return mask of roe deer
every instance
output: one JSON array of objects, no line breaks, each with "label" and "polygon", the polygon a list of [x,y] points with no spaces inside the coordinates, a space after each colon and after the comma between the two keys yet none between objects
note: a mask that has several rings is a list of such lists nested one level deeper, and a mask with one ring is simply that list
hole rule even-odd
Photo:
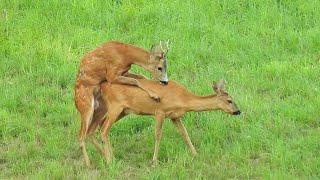
[{"label": "roe deer", "polygon": [[[99,101],[102,106],[98,108],[96,115],[91,124],[88,131],[88,135],[95,146],[105,157],[108,163],[112,159],[111,145],[108,136],[108,134],[112,125],[123,117],[129,114],[148,115],[154,115],[156,120],[155,133],[155,145],[153,158],[153,162],[157,163],[160,141],[162,134],[162,125],[165,117],[170,118],[182,136],[185,142],[194,156],[197,153],[181,120],[182,116],[187,112],[192,111],[197,111],[220,110],[233,115],[240,115],[240,111],[230,95],[224,91],[224,80],[220,80],[218,83],[214,84],[213,88],[216,94],[205,96],[198,96],[190,92],[184,87],[173,81],[169,81],[167,86],[162,86],[156,82],[144,79],[140,79],[139,82],[149,89],[152,89],[161,96],[161,101],[157,103],[150,99],[147,93],[135,87],[131,86],[118,85],[114,84],[110,85],[106,83],[101,84],[101,96]],[[101,130],[101,136],[104,147],[102,148],[97,142],[93,135],[93,133],[98,125],[98,124],[102,125]],[[107,113],[107,118],[103,120],[103,116]]]},{"label": "roe deer", "polygon": [[[82,59],[77,77],[75,89],[75,105],[81,116],[81,125],[79,135],[79,141],[86,165],[90,167],[90,162],[86,150],[84,140],[95,109],[97,106],[96,98],[94,94],[99,91],[101,82],[106,81],[110,84],[124,84],[136,86],[138,87],[148,94],[148,96],[158,101],[160,100],[158,95],[153,91],[146,87],[137,80],[145,77],[129,73],[132,64],[135,64],[143,68],[152,73],[154,80],[160,81],[163,84],[167,84],[168,81],[166,65],[166,54],[168,50],[168,45],[163,46],[160,41],[160,45],[153,46],[149,52],[137,47],[119,42],[112,41],[104,44],[92,51],[86,54]],[[126,86],[118,86],[120,89]]]}]

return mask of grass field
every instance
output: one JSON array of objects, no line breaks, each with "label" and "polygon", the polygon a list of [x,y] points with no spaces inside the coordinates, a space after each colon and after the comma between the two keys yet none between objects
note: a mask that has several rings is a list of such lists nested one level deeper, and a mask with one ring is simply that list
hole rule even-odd
[{"label": "grass field", "polygon": [[[263,1],[247,0],[201,0],[195,1],[177,0],[151,1],[145,0],[119,1],[84,1],[52,0],[48,1],[36,0],[5,0],[0,3],[0,179],[14,178],[47,179],[93,179],[123,179],[127,178],[138,179],[221,179],[232,178],[275,179],[300,178],[307,179],[320,178],[320,40],[320,0],[267,0]],[[199,155],[194,159],[172,124],[166,120],[160,151],[160,164],[155,169],[150,166],[154,143],[154,121],[152,117],[129,116],[115,125],[111,131],[111,140],[115,156],[115,161],[108,165],[91,144],[87,142],[88,151],[94,168],[85,168],[77,140],[80,121],[73,100],[73,91],[77,69],[82,56],[102,43],[111,40],[118,40],[148,49],[152,44],[169,38],[172,42],[169,56],[169,77],[181,83],[197,94],[204,95],[212,93],[211,83],[223,77],[227,82],[227,90],[234,98],[243,113],[237,117],[217,112],[190,113],[183,119]],[[134,67],[134,72],[145,74],[140,68]]]}]

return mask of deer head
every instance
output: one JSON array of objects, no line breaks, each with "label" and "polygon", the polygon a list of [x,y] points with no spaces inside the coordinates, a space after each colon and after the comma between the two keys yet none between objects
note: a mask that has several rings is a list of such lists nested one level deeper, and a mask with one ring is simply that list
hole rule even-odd
[{"label": "deer head", "polygon": [[169,43],[169,41],[165,42],[160,41],[160,43],[151,47],[150,54],[150,62],[153,68],[153,73],[152,71],[153,79],[161,82],[162,84],[167,85],[168,83],[167,67],[167,63],[166,56],[169,49],[168,45]]},{"label": "deer head", "polygon": [[217,95],[218,105],[219,109],[220,109],[225,112],[234,115],[240,115],[241,113],[241,112],[234,101],[232,97],[224,90],[225,82],[224,80],[221,80],[216,83],[214,83],[213,88]]}]

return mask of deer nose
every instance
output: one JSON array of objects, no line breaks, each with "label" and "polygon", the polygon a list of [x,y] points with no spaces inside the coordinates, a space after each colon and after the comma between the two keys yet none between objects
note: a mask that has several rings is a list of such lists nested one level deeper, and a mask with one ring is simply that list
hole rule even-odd
[{"label": "deer nose", "polygon": [[168,83],[168,81],[160,81],[163,85],[167,85]]},{"label": "deer nose", "polygon": [[234,112],[233,111],[233,115],[240,115],[241,113],[241,111],[239,110]]}]

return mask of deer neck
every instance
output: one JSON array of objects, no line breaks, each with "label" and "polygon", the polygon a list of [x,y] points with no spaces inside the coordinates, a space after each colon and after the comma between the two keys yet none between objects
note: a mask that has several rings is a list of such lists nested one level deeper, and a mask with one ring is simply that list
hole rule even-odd
[{"label": "deer neck", "polygon": [[150,72],[153,72],[154,67],[152,63],[151,65],[149,58],[151,56],[149,56],[143,60],[139,60],[132,63],[135,64]]},{"label": "deer neck", "polygon": [[138,48],[133,52],[131,54],[130,60],[132,64],[135,64],[149,71],[151,71],[153,69],[150,59],[150,53],[142,49]]},{"label": "deer neck", "polygon": [[205,111],[218,109],[218,106],[217,95],[201,96],[193,95],[189,97],[185,104],[186,111]]}]

